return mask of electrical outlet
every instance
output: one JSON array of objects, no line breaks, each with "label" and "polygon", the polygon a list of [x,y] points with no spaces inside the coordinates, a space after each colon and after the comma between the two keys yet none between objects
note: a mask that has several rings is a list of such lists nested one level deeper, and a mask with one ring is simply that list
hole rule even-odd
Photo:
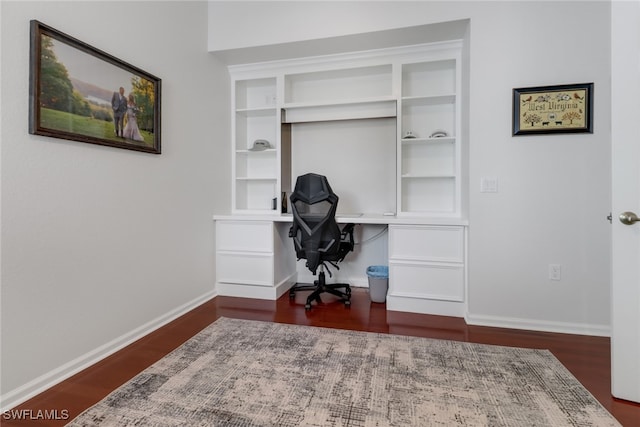
[{"label": "electrical outlet", "polygon": [[560,264],[549,264],[549,278],[550,280],[559,281],[561,280],[562,272],[562,268]]}]

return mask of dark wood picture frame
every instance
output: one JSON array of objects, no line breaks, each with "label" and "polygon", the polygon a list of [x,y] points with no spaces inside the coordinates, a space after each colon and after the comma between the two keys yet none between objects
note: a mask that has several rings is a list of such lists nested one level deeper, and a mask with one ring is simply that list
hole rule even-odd
[{"label": "dark wood picture frame", "polygon": [[564,133],[593,133],[593,83],[563,85],[522,88],[513,89],[513,109],[512,128],[513,136],[539,134]]},{"label": "dark wood picture frame", "polygon": [[[30,23],[30,76],[29,99],[29,133],[58,138],[157,154],[161,154],[161,80],[150,74],[111,55],[33,19]],[[115,118],[122,118],[120,126],[116,129]]]}]

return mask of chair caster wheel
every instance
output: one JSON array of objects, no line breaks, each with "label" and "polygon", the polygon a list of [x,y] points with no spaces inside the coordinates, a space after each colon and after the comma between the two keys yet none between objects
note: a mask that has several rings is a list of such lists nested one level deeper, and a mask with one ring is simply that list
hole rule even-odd
[{"label": "chair caster wheel", "polygon": [[305,305],[305,310],[307,311],[311,310],[311,305],[312,304],[308,303],[306,304]]},{"label": "chair caster wheel", "polygon": [[289,294],[289,298],[291,299],[295,299],[295,293],[291,292]]},{"label": "chair caster wheel", "polygon": [[344,303],[344,305],[348,307],[349,306],[351,305],[351,301],[349,300],[345,300]]}]

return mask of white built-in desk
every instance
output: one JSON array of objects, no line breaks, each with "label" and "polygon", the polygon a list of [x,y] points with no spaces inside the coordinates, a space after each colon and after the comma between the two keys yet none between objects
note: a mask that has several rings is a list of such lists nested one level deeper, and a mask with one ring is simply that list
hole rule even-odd
[{"label": "white built-in desk", "polygon": [[[350,223],[366,225],[389,226],[386,244],[388,248],[389,288],[387,299],[387,309],[392,310],[463,317],[466,310],[466,239],[467,222],[461,219],[412,217],[364,214],[360,215],[338,214],[336,218],[339,223]],[[298,281],[298,266],[291,239],[288,234],[292,221],[292,214],[277,215],[217,215],[213,218],[216,224],[216,286],[218,295],[276,300]],[[354,281],[353,285],[366,284],[366,271],[362,271],[363,278]]]},{"label": "white built-in desk", "polygon": [[[436,43],[316,57],[229,66],[231,93],[231,214],[215,216],[216,228],[217,293],[222,295],[276,300],[297,281],[306,282],[313,279],[302,261],[297,262],[289,232],[293,216],[276,214],[290,192],[297,176],[310,171],[326,175],[341,198],[340,210],[356,212],[395,212],[399,215],[337,215],[338,223],[356,223],[356,248],[329,280],[346,281],[355,286],[367,286],[366,266],[384,263],[389,265],[389,290],[386,307],[391,310],[458,316],[464,316],[466,311],[466,258],[468,171],[468,119],[466,115],[465,72],[462,40],[449,40]],[[268,149],[254,150],[257,140],[268,141]]]}]

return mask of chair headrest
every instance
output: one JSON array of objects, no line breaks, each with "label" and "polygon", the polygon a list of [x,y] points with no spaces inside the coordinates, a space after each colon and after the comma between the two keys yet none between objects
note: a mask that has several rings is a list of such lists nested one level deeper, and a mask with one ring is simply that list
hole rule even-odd
[{"label": "chair headrest", "polygon": [[337,202],[338,198],[331,188],[326,177],[325,176],[313,173],[307,173],[307,174],[299,176],[296,181],[294,192],[298,200],[310,205],[326,200]]}]

